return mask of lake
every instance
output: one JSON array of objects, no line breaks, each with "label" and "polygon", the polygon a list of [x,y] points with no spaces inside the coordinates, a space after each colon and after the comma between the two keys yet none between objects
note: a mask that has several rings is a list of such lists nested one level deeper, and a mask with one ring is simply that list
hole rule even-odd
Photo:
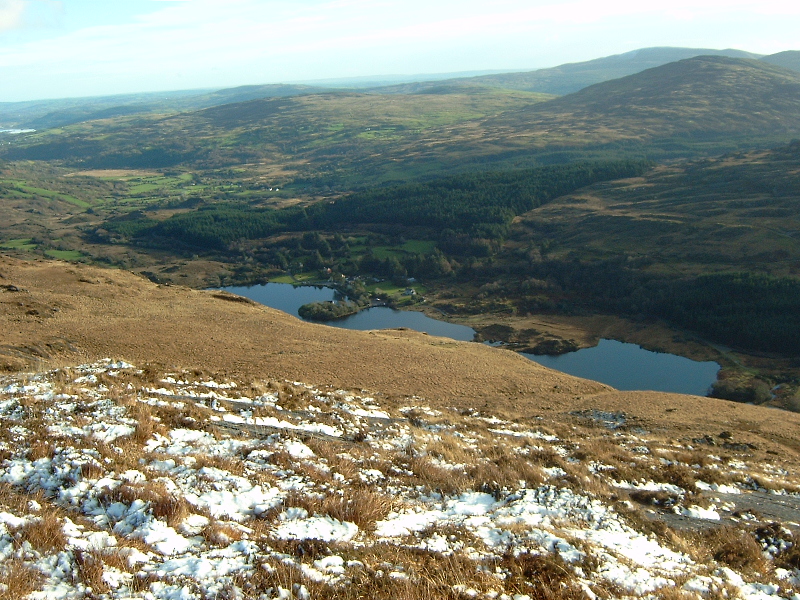
[{"label": "lake", "polygon": [[[705,396],[716,379],[720,366],[715,362],[700,362],[672,354],[651,352],[637,345],[602,339],[597,346],[557,356],[541,356],[522,353],[528,358],[544,366],[572,375],[601,382],[620,390],[649,390]],[[472,328],[434,319],[415,311],[400,311],[384,307],[373,307],[343,319],[324,323],[331,326],[357,330],[386,329],[404,327],[434,335],[464,341],[472,341],[475,332]],[[336,300],[336,292],[331,288],[272,283],[246,287],[225,287],[225,291],[249,298],[264,305],[281,310],[299,318],[298,310],[303,304]]]},{"label": "lake", "polygon": [[720,367],[718,363],[709,361],[701,362],[671,354],[648,351],[637,345],[602,338],[597,346],[557,356],[540,356],[522,353],[527,357],[544,366],[580,377],[602,382],[620,390],[652,390],[705,396],[716,379]]},{"label": "lake", "polygon": [[[325,322],[326,325],[356,330],[372,330],[404,327],[433,335],[464,341],[471,341],[475,333],[472,328],[430,318],[422,313],[414,311],[401,311],[385,307],[373,307],[341,319]],[[290,284],[281,284],[272,283],[264,285],[247,287],[227,287],[222,289],[231,293],[244,296],[267,306],[281,310],[299,318],[298,310],[302,305],[313,302],[331,301],[337,298],[337,293],[331,288],[311,286],[294,286]]]}]

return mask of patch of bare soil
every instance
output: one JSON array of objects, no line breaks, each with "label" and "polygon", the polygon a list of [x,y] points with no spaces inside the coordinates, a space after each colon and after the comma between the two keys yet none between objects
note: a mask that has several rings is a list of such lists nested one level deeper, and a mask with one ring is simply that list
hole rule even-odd
[{"label": "patch of bare soil", "polygon": [[91,361],[106,357],[124,359],[136,364],[154,363],[169,368],[200,369],[230,377],[287,379],[346,389],[364,389],[389,401],[421,395],[433,407],[461,407],[482,410],[510,419],[540,416],[549,421],[565,421],[573,411],[600,410],[625,413],[628,419],[644,428],[678,437],[699,437],[725,430],[734,432],[761,453],[770,452],[793,458],[799,445],[796,439],[800,416],[780,411],[707,398],[647,392],[619,392],[601,384],[568,376],[540,366],[511,351],[435,337],[406,330],[359,332],[306,323],[279,311],[251,303],[233,302],[216,292],[193,290],[177,286],[160,286],[128,272],[49,261],[27,261],[0,256],[0,368],[10,371]]}]

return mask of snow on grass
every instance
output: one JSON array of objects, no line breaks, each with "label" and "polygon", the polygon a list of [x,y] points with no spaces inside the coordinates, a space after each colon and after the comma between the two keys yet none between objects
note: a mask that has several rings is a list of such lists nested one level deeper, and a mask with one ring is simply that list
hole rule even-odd
[{"label": "snow on grass", "polygon": [[[373,397],[297,383],[246,384],[183,372],[157,375],[119,360],[0,380],[0,487],[0,562],[0,596],[15,593],[2,581],[19,582],[19,597],[132,599],[283,598],[335,597],[345,586],[364,586],[362,597],[395,598],[414,585],[430,597],[523,599],[554,583],[564,597],[657,597],[676,588],[703,597],[734,592],[744,599],[797,597],[800,572],[783,558],[795,547],[789,529],[760,540],[766,557],[782,567],[760,573],[703,556],[677,532],[657,536],[641,525],[648,518],[628,500],[617,510],[618,495],[655,506],[662,494],[670,498],[669,510],[691,521],[714,523],[728,516],[734,505],[710,503],[715,494],[746,495],[751,476],[780,482],[794,474],[783,468],[715,458],[714,467],[731,471],[725,483],[707,483],[700,475],[714,472],[681,458],[684,448],[656,447],[645,436],[620,433],[625,415],[592,410],[577,416],[600,424],[593,441],[544,433],[536,423],[512,422],[473,410],[433,411],[419,397],[394,412]],[[698,472],[695,478],[660,475],[665,468]],[[588,456],[592,447],[605,449],[603,458]]]}]

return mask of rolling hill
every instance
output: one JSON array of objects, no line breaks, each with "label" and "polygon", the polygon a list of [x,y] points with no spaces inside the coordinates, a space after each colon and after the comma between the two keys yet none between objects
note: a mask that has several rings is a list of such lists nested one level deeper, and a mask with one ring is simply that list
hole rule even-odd
[{"label": "rolling hill", "polygon": [[[162,113],[196,110],[222,104],[244,102],[249,100],[291,96],[342,89],[366,89],[379,94],[454,93],[479,93],[488,87],[557,95],[569,94],[593,84],[629,75],[670,62],[701,55],[716,55],[740,58],[758,58],[756,54],[738,50],[724,50],[677,48],[645,48],[617,55],[545,69],[523,72],[471,76],[419,75],[415,81],[405,76],[402,84],[368,84],[380,78],[365,78],[361,80],[331,80],[323,83],[250,85],[216,90],[193,90],[120,95],[114,96],[7,103],[0,103],[0,127],[46,129],[87,121],[131,114]],[[790,51],[763,58],[769,62],[797,70],[797,60]]]},{"label": "rolling hill", "polygon": [[324,92],[326,88],[299,85],[274,85],[244,86],[213,91],[197,90],[147,93],[100,97],[8,103],[0,103],[0,126],[40,130],[61,127],[83,122],[139,114],[167,114],[184,111],[192,111],[228,103],[243,102],[257,98],[275,98]]},{"label": "rolling hill", "polygon": [[638,73],[644,70],[677,61],[704,55],[712,55],[736,58],[758,58],[759,55],[744,51],[728,49],[724,50],[684,48],[655,47],[636,50],[620,54],[577,63],[570,63],[551,68],[539,69],[534,71],[481,76],[466,78],[455,78],[447,81],[431,82],[422,82],[381,88],[375,91],[386,93],[429,93],[433,91],[443,92],[449,89],[488,87],[549,94],[561,96],[576,92],[588,86]]},{"label": "rolling hill", "polygon": [[634,75],[594,85],[577,92],[525,110],[526,114],[510,112],[486,123],[487,127],[499,125],[518,129],[520,120],[527,120],[532,131],[545,132],[552,136],[557,132],[565,139],[580,137],[594,142],[626,139],[647,142],[668,138],[679,138],[691,142],[748,139],[752,142],[762,137],[782,136],[788,139],[800,132],[800,73],[754,60],[702,56],[660,66]]},{"label": "rolling hill", "polygon": [[292,165],[296,178],[320,186],[350,186],[416,178],[471,169],[537,165],[571,160],[625,155],[675,158],[704,155],[787,142],[800,131],[800,74],[756,60],[698,56],[590,87],[556,100],[530,93],[489,90],[484,93],[380,95],[340,92],[253,100],[168,116],[137,115],[81,124],[53,133],[31,135],[2,148],[6,160],[60,160],[76,168],[219,168],[245,163]]},{"label": "rolling hill", "polygon": [[789,69],[800,72],[800,51],[787,51],[763,57],[760,59],[766,62]]}]

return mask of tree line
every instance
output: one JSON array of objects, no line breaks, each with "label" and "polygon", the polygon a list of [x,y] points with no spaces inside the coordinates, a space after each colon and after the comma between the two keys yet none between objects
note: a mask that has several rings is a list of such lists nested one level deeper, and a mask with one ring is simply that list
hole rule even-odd
[{"label": "tree line", "polygon": [[176,241],[192,247],[224,251],[235,241],[261,239],[279,232],[334,231],[356,227],[369,228],[412,227],[421,238],[438,240],[448,250],[480,256],[491,250],[486,240],[499,240],[505,237],[513,217],[543,204],[557,197],[595,183],[640,175],[651,165],[644,160],[586,162],[521,170],[462,174],[429,182],[381,188],[355,193],[333,202],[322,201],[305,208],[267,209],[232,203],[214,204],[158,222],[145,218],[126,218],[107,222],[103,229],[124,237],[155,241]]}]

